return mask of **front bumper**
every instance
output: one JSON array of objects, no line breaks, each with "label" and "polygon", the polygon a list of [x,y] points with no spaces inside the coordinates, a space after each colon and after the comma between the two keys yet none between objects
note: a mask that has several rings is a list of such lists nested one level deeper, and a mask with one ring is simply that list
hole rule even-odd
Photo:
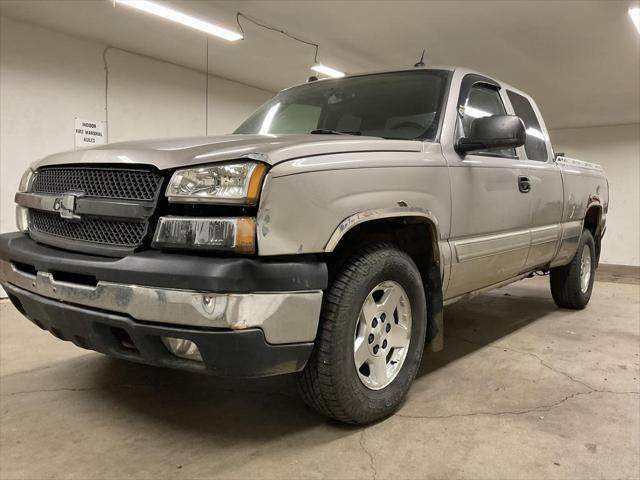
[{"label": "front bumper", "polygon": [[[23,234],[0,235],[0,281],[16,307],[35,323],[56,335],[86,348],[141,362],[185,368],[204,369],[216,375],[257,376],[296,371],[304,366],[316,335],[322,300],[322,291],[327,281],[326,266],[319,262],[264,262],[259,260],[201,257],[154,252],[145,252],[118,259],[107,259],[60,250],[38,244]],[[173,357],[159,340],[163,335],[193,340],[201,351],[205,365]],[[123,343],[114,343],[119,337],[113,331],[125,332],[135,345],[136,355]],[[221,363],[221,352],[235,352]],[[246,360],[255,356],[260,367]],[[284,276],[287,265],[294,275]],[[246,291],[246,284],[253,286],[255,291]],[[139,285],[135,280],[147,280]]]},{"label": "front bumper", "polygon": [[[259,377],[289,373],[301,370],[305,365],[313,347],[312,342],[283,345],[272,345],[267,343],[261,330],[255,329],[240,331],[203,330],[180,327],[143,324],[123,316],[66,304],[37,295],[9,284],[3,284],[13,303],[23,314],[37,325],[63,340],[70,341],[78,346],[123,359],[152,365],[204,372],[223,377]],[[181,359],[171,354],[161,341],[162,337],[184,338],[196,343],[204,362]]]}]

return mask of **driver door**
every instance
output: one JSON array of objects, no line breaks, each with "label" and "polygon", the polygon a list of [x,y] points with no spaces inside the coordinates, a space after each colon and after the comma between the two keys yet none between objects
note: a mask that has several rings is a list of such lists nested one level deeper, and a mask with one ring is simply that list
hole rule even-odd
[{"label": "driver door", "polygon": [[[510,279],[523,271],[530,245],[530,195],[522,190],[527,181],[528,167],[519,158],[520,149],[513,149],[469,152],[462,157],[450,148],[446,150],[451,182],[452,212],[450,242],[452,254],[450,279],[445,298],[451,298]],[[454,141],[468,133],[472,121],[476,118],[508,114],[501,86],[492,80],[475,74],[469,74],[462,80],[457,112],[458,116]]]}]

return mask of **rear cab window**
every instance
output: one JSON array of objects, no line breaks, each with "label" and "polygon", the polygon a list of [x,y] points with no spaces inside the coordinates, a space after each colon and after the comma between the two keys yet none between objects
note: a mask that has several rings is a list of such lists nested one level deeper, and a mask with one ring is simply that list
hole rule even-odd
[{"label": "rear cab window", "polygon": [[531,160],[546,162],[548,159],[548,153],[545,136],[533,107],[527,98],[513,91],[507,90],[507,95],[516,115],[521,118],[524,123],[526,130],[526,135],[525,152],[528,159]]}]

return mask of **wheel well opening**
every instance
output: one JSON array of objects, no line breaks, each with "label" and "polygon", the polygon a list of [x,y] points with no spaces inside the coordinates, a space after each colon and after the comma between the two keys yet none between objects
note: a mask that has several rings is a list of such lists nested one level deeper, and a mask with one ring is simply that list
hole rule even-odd
[{"label": "wheel well opening", "polygon": [[601,249],[602,232],[600,231],[601,211],[601,207],[597,206],[591,206],[585,214],[584,223],[584,228],[589,230],[593,237],[595,245],[596,263],[596,268],[599,264]]},{"label": "wheel well opening", "polygon": [[443,309],[443,298],[437,230],[434,225],[422,217],[400,217],[396,218],[372,220],[356,226],[347,232],[328,259],[327,263],[329,268],[329,281],[331,282],[345,260],[352,254],[368,244],[384,242],[391,243],[408,254],[412,259],[419,270],[424,287],[427,301],[427,343],[433,340],[432,347],[435,351],[442,349],[443,329],[442,313]]},{"label": "wheel well opening", "polygon": [[600,207],[594,206],[589,209],[586,213],[584,221],[584,228],[588,229],[591,233],[595,239],[598,231],[600,219]]},{"label": "wheel well opening", "polygon": [[329,261],[330,271],[338,267],[342,260],[347,257],[354,251],[367,244],[383,242],[391,243],[407,253],[417,265],[424,282],[429,268],[435,264],[439,267],[439,254],[436,239],[435,229],[432,224],[421,218],[405,217],[398,218],[382,219],[369,221],[356,226],[349,230],[341,239],[334,251]]}]

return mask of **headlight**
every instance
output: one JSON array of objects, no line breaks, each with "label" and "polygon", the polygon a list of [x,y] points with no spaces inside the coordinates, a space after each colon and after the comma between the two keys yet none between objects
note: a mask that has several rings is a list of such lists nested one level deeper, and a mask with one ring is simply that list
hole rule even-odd
[{"label": "headlight", "polygon": [[249,254],[255,252],[255,219],[251,217],[227,217],[217,218],[195,217],[160,217],[152,244],[153,248],[195,249],[225,251]]},{"label": "headlight", "polygon": [[197,202],[252,205],[257,203],[262,179],[266,170],[266,164],[253,162],[217,164],[180,170],[173,174],[166,191],[166,195],[170,202]]},{"label": "headlight", "polygon": [[34,173],[32,169],[28,168],[24,173],[21,178],[18,188],[18,192],[23,193],[28,192],[33,174]]}]

